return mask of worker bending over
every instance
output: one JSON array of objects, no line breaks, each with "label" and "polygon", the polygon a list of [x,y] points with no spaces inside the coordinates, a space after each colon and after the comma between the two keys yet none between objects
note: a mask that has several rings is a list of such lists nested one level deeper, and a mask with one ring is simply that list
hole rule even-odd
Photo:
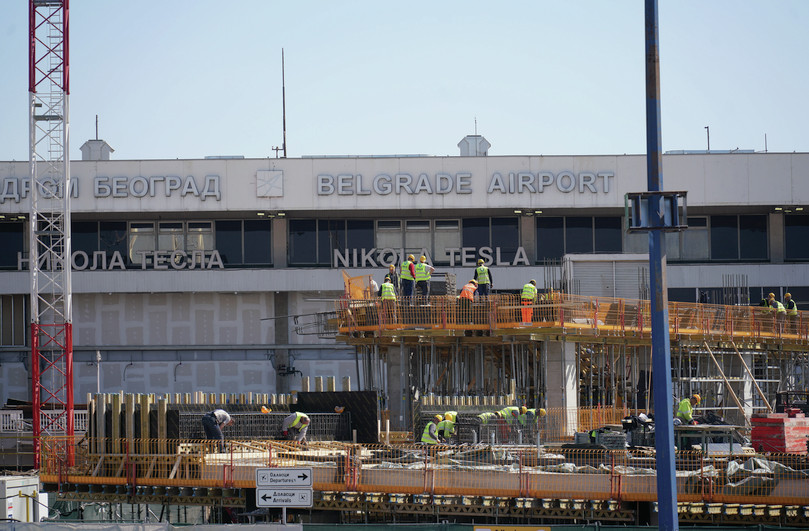
[{"label": "worker bending over", "polygon": [[281,433],[282,437],[288,440],[295,440],[298,442],[305,444],[306,442],[306,435],[310,422],[310,418],[306,414],[299,412],[294,412],[286,417],[282,424]]},{"label": "worker bending over", "polygon": [[684,424],[697,424],[697,421],[693,419],[693,408],[700,403],[701,399],[700,394],[693,394],[691,397],[681,400],[679,404],[676,416],[675,423]]},{"label": "worker bending over", "polygon": [[224,452],[225,446],[222,428],[233,424],[234,420],[227,412],[221,409],[216,409],[203,415],[201,421],[207,440],[218,440],[218,447],[220,452]]},{"label": "worker bending over", "polygon": [[438,431],[438,425],[443,421],[443,417],[439,414],[437,414],[429,421],[425,427],[420,441],[425,444],[434,445],[443,442]]}]

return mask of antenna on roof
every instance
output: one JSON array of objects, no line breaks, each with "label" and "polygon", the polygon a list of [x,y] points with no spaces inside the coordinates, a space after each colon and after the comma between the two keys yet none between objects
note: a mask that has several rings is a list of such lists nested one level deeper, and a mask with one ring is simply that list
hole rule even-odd
[{"label": "antenna on roof", "polygon": [[287,158],[286,141],[286,123],[285,100],[285,83],[284,50],[282,47],[282,133],[283,135],[281,147],[274,146],[272,148],[275,152],[276,159],[280,150],[283,152],[283,158]]},{"label": "antenna on roof", "polygon": [[96,113],[95,120],[95,140],[97,140],[99,139],[98,134],[98,116]]},{"label": "antenna on roof", "polygon": [[474,120],[474,134],[477,135],[477,120],[475,115]]}]

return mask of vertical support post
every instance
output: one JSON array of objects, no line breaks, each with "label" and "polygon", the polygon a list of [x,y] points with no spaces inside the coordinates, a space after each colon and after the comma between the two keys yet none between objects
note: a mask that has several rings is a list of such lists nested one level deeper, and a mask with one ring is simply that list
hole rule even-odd
[{"label": "vertical support post", "polygon": [[[663,422],[657,422],[656,430],[657,493],[660,531],[675,531],[679,529],[677,514],[677,497],[674,454],[673,424],[669,420],[673,407],[672,395],[666,273],[666,255],[664,233],[660,230],[650,230],[649,237],[652,331],[652,350],[655,411]],[[658,15],[658,0],[645,0],[646,105],[647,131],[647,182],[649,191],[662,191],[662,165],[660,109]],[[652,195],[650,199],[650,220],[654,226],[663,226],[659,195]]]}]

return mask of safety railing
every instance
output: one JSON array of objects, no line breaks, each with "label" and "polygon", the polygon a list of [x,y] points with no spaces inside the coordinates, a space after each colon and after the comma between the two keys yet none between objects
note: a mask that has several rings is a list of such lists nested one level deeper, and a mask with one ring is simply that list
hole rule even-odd
[{"label": "safety railing", "polygon": [[[47,437],[43,442],[40,475],[43,483],[58,483],[120,485],[124,491],[139,486],[249,488],[255,486],[255,469],[264,467],[309,466],[313,471],[313,488],[318,491],[362,492],[379,493],[641,501],[654,501],[656,497],[656,464],[653,456],[628,450],[585,450],[568,448],[506,447],[491,446],[367,445],[332,443],[310,443],[305,450],[295,444],[276,441],[228,441],[223,453],[209,441],[153,440],[139,441],[139,445],[155,451],[148,453],[135,453],[121,440],[123,452],[98,454],[87,451],[94,446],[81,442],[77,446],[75,466],[66,468],[63,457],[64,446],[74,441]],[[804,505],[809,499],[809,459],[806,455],[776,454],[713,456],[691,452],[678,452],[675,459],[677,500],[687,502]]]},{"label": "safety railing", "polygon": [[[648,340],[651,336],[651,310],[649,301],[603,297],[589,297],[553,292],[530,304],[522,301],[518,294],[498,294],[469,301],[452,296],[441,296],[384,301],[377,299],[340,299],[336,304],[340,334],[349,334],[353,332],[420,329],[504,330],[518,328],[560,328],[586,335],[632,337]],[[672,302],[669,306],[669,326],[671,337],[688,336],[717,340],[774,339],[806,345],[809,341],[809,313],[800,311],[795,315],[772,312],[767,308],[748,306],[733,306]]]}]

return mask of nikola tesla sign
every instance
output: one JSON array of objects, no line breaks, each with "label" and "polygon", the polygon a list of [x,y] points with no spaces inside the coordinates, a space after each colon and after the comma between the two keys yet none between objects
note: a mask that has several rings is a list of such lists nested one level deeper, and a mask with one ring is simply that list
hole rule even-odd
[{"label": "nikola tesla sign", "polygon": [[[398,195],[470,194],[474,192],[471,172],[445,173],[439,172],[433,174],[423,173],[415,174],[407,173],[379,174],[369,177],[360,174],[344,173],[334,175],[330,174],[319,174],[316,178],[317,195],[326,196],[335,194],[340,196],[387,195],[393,194]],[[518,172],[494,172],[489,179],[486,188],[486,194],[536,194],[551,190],[557,190],[563,193],[574,193],[609,194],[614,173],[609,171],[591,172],[582,172],[562,171],[557,173],[546,171],[535,172],[520,171]]]}]

